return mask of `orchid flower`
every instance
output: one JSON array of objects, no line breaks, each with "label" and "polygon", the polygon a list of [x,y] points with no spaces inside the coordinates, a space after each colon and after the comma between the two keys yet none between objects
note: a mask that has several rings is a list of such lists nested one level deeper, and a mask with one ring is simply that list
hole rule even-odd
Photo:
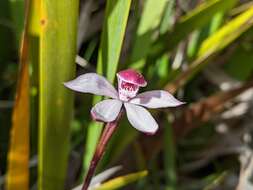
[{"label": "orchid flower", "polygon": [[141,74],[132,69],[127,69],[117,73],[118,85],[118,91],[102,76],[95,73],[90,73],[84,74],[71,81],[64,83],[65,86],[75,91],[85,93],[89,93],[97,95],[105,96],[111,98],[102,101],[96,104],[91,110],[91,115],[94,120],[98,121],[107,122],[111,122],[115,120],[120,112],[123,105],[126,111],[127,117],[131,125],[138,130],[145,133],[152,134],[156,132],[158,128],[158,124],[152,116],[144,107],[149,108],[158,108],[175,107],[183,104],[183,102],[179,101],[172,95],[166,91],[160,90],[156,90],[148,91],[143,93],[137,94],[140,87],[145,87],[147,83],[144,78]]}]

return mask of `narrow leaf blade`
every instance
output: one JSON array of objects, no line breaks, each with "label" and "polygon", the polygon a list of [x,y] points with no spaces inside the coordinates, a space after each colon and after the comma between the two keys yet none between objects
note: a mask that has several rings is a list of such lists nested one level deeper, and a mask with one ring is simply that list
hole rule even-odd
[{"label": "narrow leaf blade", "polygon": [[128,185],[128,184],[143,178],[143,177],[147,176],[148,172],[149,171],[144,170],[144,171],[134,173],[123,176],[118,177],[111,180],[102,184],[102,185],[95,189],[98,190],[111,190],[120,188],[125,186]]},{"label": "narrow leaf blade", "polygon": [[165,8],[168,1],[169,0],[158,0],[160,1],[147,0],[145,3],[143,12],[141,16],[141,19],[138,26],[136,35],[131,56],[131,60],[130,60],[132,69],[133,68],[138,68],[143,67],[145,63],[145,59],[150,49],[153,37],[154,29],[156,29],[161,21],[162,15],[163,12]]},{"label": "narrow leaf blade", "polygon": [[29,190],[29,169],[28,165],[29,161],[29,122],[30,118],[29,113],[29,82],[28,59],[28,51],[29,47],[28,32],[28,17],[30,8],[30,4],[27,4],[26,8],[26,12],[24,30],[22,38],[20,56],[20,70],[18,80],[15,102],[15,104],[12,116],[12,121],[11,138],[10,147],[8,155],[8,167],[6,189],[9,190],[13,190],[17,189],[24,190]]}]

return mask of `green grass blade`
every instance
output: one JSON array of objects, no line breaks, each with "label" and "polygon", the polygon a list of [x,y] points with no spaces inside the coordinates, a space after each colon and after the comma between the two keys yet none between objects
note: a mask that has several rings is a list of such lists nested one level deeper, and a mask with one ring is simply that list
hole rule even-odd
[{"label": "green grass blade", "polygon": [[141,19],[138,25],[137,32],[133,46],[133,48],[130,60],[132,69],[133,68],[138,69],[144,66],[146,57],[150,48],[152,42],[154,31],[158,26],[161,21],[162,15],[163,12],[166,7],[168,0],[160,0],[156,1],[152,0],[148,0],[146,1],[145,2],[144,9],[140,18],[142,18]]},{"label": "green grass blade", "polygon": [[223,12],[219,12],[215,14],[212,20],[210,25],[209,32],[210,35],[217,31],[218,29],[221,25],[223,21],[224,15],[224,13]]},{"label": "green grass blade", "polygon": [[143,177],[147,176],[148,172],[149,171],[144,170],[144,171],[134,173],[118,177],[111,180],[102,184],[102,185],[97,188],[94,189],[98,190],[112,190],[121,188],[133,182],[143,178]]},{"label": "green grass blade", "polygon": [[[108,80],[112,82],[114,81],[117,68],[119,60],[121,49],[124,38],[125,31],[131,3],[131,0],[127,1],[123,0],[107,0],[106,11],[102,34],[101,39],[99,51],[98,60],[97,72],[106,76]],[[87,138],[86,142],[84,159],[83,168],[83,176],[85,172],[89,165],[93,154],[102,129],[102,124],[92,122],[88,127]],[[94,103],[98,102],[103,98],[100,97],[95,97]]]},{"label": "green grass blade", "polygon": [[205,190],[210,190],[217,189],[217,186],[218,188],[220,184],[224,183],[225,179],[228,175],[228,172],[226,171],[221,172],[223,173],[216,173],[210,176],[206,177],[206,181],[210,181],[211,182],[202,189]]},{"label": "green grass blade", "polygon": [[171,50],[183,39],[189,34],[196,29],[202,27],[211,20],[216,13],[221,12],[225,12],[230,9],[236,4],[237,0],[226,0],[228,1],[220,0],[210,0],[203,3],[190,12],[186,15],[180,18],[179,22],[176,24],[174,30],[169,32],[168,33],[163,35],[154,45],[150,53],[152,55],[160,55],[169,50]]},{"label": "green grass blade", "polygon": [[29,54],[30,68],[30,122],[30,140],[31,150],[30,152],[31,156],[39,154],[38,153],[38,126],[39,104],[38,94],[39,88],[39,48],[40,26],[40,11],[38,11],[40,7],[40,0],[35,1],[33,0],[31,2],[30,14],[29,19],[30,19],[29,26],[29,32],[30,36],[29,40],[30,42],[30,46],[29,50],[31,53]]},{"label": "green grass blade", "polygon": [[164,160],[165,170],[166,188],[164,189],[169,190],[175,190],[176,188],[176,170],[175,165],[176,167],[175,146],[173,136],[173,130],[171,124],[168,122],[166,122],[163,139],[164,143]]},{"label": "green grass blade", "polygon": [[39,123],[40,127],[39,136],[39,179],[38,190],[60,190],[64,189],[69,149],[69,135],[70,123],[72,119],[73,109],[73,93],[64,87],[63,82],[67,81],[74,78],[75,68],[77,22],[78,14],[78,0],[43,0],[41,3],[41,29],[40,52],[40,103],[40,108]]},{"label": "green grass blade", "polygon": [[167,3],[166,8],[165,8],[163,16],[160,24],[159,31],[160,34],[164,34],[170,30],[173,25],[173,17],[174,19],[173,15],[175,14],[174,4],[175,6],[175,0],[169,0]]},{"label": "green grass blade", "polygon": [[194,32],[193,32],[190,40],[188,45],[187,54],[189,58],[189,59],[194,60],[192,59],[196,58],[198,51],[202,42],[208,37],[218,30],[222,23],[224,14],[223,12],[217,12],[213,17],[210,23],[209,23],[204,27],[201,29],[197,30]]},{"label": "green grass blade", "polygon": [[131,4],[131,0],[127,1],[121,0],[107,0],[105,20],[103,26],[102,37],[99,51],[98,60],[98,70],[97,68],[98,73],[106,75],[108,80],[113,83],[117,69],[122,45],[123,43],[126,26]]}]

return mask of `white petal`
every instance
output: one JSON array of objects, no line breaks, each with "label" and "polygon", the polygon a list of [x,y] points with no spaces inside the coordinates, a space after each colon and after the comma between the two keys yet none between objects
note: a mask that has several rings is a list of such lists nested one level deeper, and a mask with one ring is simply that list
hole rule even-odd
[{"label": "white petal", "polygon": [[154,134],[157,130],[158,129],[158,125],[150,113],[144,108],[143,107],[128,103],[124,103],[124,105],[126,109],[127,116],[129,121],[133,127],[142,132],[150,134]]},{"label": "white petal", "polygon": [[148,108],[158,108],[171,107],[175,107],[184,104],[184,102],[182,102],[176,99],[173,95],[166,91],[160,90],[152,90],[154,91],[149,91],[142,93],[138,95],[134,98],[130,100],[130,104],[131,103],[144,106]]},{"label": "white petal", "polygon": [[86,73],[88,74],[81,75],[75,79],[71,81],[64,83],[65,86],[75,91],[86,93],[89,93],[99,95],[106,96],[117,99],[118,98],[118,94],[116,90],[104,77],[99,75],[95,73]]},{"label": "white petal", "polygon": [[94,120],[106,122],[110,122],[115,120],[118,115],[120,111],[122,106],[122,102],[120,100],[114,99],[106,99],[108,100],[104,100],[98,103],[92,108],[91,113]]}]

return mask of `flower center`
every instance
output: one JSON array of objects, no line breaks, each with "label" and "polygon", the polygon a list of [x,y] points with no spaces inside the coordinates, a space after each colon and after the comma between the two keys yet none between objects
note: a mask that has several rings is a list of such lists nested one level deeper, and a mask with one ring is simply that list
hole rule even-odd
[{"label": "flower center", "polygon": [[126,82],[120,79],[119,78],[118,83],[119,99],[123,101],[127,101],[132,98],[135,97],[139,89],[139,86],[138,85]]}]

